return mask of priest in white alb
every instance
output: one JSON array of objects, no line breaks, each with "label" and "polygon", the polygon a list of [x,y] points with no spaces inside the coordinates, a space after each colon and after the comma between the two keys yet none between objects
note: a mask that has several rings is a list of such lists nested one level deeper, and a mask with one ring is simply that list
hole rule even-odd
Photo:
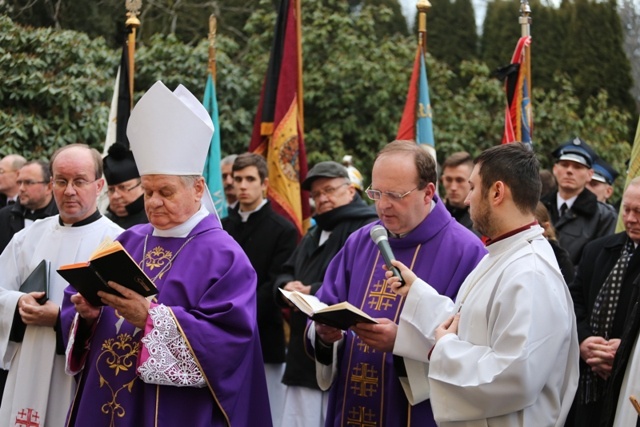
[{"label": "priest in white alb", "polygon": [[[101,154],[83,144],[73,144],[61,148],[54,153],[51,160],[53,191],[59,214],[36,222],[32,226],[17,233],[0,256],[0,360],[4,369],[10,369],[0,409],[0,426],[63,426],[75,385],[73,378],[65,374],[65,364],[59,313],[65,287],[69,284],[54,271],[61,265],[86,261],[99,244],[106,238],[114,239],[123,230],[99,213],[97,207],[97,197],[104,185]],[[18,290],[22,283],[43,259],[51,262],[50,287],[47,301],[42,306],[36,301],[45,295],[37,292],[26,294]]]},{"label": "priest in white alb", "polygon": [[552,250],[534,216],[540,192],[539,165],[534,153],[523,144],[515,143],[489,148],[478,157],[470,177],[471,191],[466,198],[474,228],[486,237],[488,253],[462,284],[455,301],[438,293],[401,263],[394,261],[407,284],[403,287],[391,272],[386,273],[394,290],[407,298],[401,314],[393,353],[422,362],[406,366],[409,385],[404,391],[411,392],[416,400],[430,398],[435,420],[439,426],[563,426],[577,389],[579,352],[573,303]]}]

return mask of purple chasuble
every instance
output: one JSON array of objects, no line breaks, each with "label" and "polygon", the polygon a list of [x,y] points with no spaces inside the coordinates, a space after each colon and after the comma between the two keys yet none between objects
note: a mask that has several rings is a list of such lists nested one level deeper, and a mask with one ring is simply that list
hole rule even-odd
[{"label": "purple chasuble", "polygon": [[[355,334],[348,332],[339,353],[338,374],[330,390],[326,426],[365,426],[369,427],[420,426],[436,426],[430,404],[428,400],[413,406],[408,403],[394,366],[394,356],[390,353],[376,351],[368,347]],[[433,209],[421,224],[401,239],[390,238],[389,242],[395,256],[440,293],[453,299],[464,280],[486,253],[483,243],[468,230],[456,222],[446,210],[442,202],[438,199]],[[383,267],[384,261],[378,249],[369,236],[369,230],[380,221],[368,225],[353,233],[343,248],[332,261],[327,271],[322,285],[316,295],[319,299],[328,304],[348,301],[375,318],[389,318],[397,323],[403,306],[403,299],[387,287]]]},{"label": "purple chasuble", "polygon": [[[158,287],[159,293],[154,301],[168,307],[180,333],[206,381],[204,388],[146,384],[136,374],[144,332],[118,316],[112,308],[104,307],[94,330],[90,333],[88,354],[76,334],[72,361],[86,356],[83,370],[77,377],[79,385],[68,416],[68,425],[97,427],[190,426],[269,426],[271,418],[256,320],[256,304],[255,297],[256,275],[247,258],[235,241],[221,228],[217,219],[210,215],[199,223],[186,238],[152,237],[152,226],[148,224],[132,227],[117,238]],[[66,291],[62,311],[63,330],[68,333],[75,311],[68,298],[76,292],[70,285]]]}]

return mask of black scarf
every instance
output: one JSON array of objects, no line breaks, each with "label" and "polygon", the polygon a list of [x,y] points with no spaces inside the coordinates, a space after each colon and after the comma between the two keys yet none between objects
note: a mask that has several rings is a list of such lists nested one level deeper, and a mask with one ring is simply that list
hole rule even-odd
[{"label": "black scarf", "polygon": [[352,220],[370,218],[376,215],[372,207],[366,204],[356,192],[353,199],[349,204],[338,207],[324,213],[314,216],[317,226],[324,231],[332,231],[339,224],[346,219]]}]

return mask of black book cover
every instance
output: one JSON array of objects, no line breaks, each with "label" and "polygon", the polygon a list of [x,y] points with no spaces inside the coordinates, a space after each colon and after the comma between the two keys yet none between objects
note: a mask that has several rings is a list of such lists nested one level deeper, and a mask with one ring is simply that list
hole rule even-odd
[{"label": "black book cover", "polygon": [[57,272],[64,278],[91,304],[96,307],[104,305],[96,292],[103,291],[115,295],[122,296],[116,291],[107,285],[107,281],[113,281],[146,297],[157,294],[158,290],[153,283],[117,241],[116,250],[96,257],[85,263],[73,264],[60,267]]},{"label": "black book cover", "polygon": [[45,296],[37,300],[38,303],[42,305],[47,301],[49,296],[50,276],[50,261],[43,259],[35,268],[25,280],[19,288],[20,292],[28,293],[33,292],[45,292]]}]

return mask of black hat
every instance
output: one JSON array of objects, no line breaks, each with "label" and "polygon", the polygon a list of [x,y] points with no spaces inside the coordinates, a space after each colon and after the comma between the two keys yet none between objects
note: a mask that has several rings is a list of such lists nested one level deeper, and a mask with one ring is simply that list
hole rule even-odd
[{"label": "black hat", "polygon": [[558,148],[552,153],[554,157],[556,157],[557,161],[566,160],[575,162],[592,169],[593,159],[592,150],[584,141],[579,138],[574,138]]},{"label": "black hat", "polygon": [[612,185],[615,180],[619,174],[613,167],[600,158],[596,158],[593,163],[593,167],[594,173],[591,180],[594,180]]},{"label": "black hat", "polygon": [[116,185],[129,180],[140,177],[132,152],[124,145],[120,143],[115,143],[108,149],[108,154],[103,160],[104,175],[108,185]]},{"label": "black hat", "polygon": [[337,178],[339,177],[349,179],[349,174],[346,168],[338,163],[333,161],[325,161],[317,164],[310,170],[308,171],[306,179],[302,182],[302,189],[305,190],[310,191],[312,182],[316,179],[321,177],[332,178]]}]

